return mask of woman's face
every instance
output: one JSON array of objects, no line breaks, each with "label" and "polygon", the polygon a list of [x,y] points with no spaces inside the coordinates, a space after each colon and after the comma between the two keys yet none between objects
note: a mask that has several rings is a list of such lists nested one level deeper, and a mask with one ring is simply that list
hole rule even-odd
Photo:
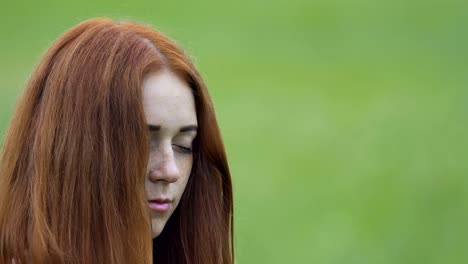
[{"label": "woman's face", "polygon": [[151,146],[147,170],[146,185],[147,196],[151,219],[153,238],[157,237],[162,231],[169,218],[177,207],[185,188],[191,172],[193,160],[192,149],[192,144],[197,132],[197,119],[194,98],[191,90],[187,84],[173,73],[165,70],[160,72],[148,74],[143,81],[143,104],[151,140]]}]

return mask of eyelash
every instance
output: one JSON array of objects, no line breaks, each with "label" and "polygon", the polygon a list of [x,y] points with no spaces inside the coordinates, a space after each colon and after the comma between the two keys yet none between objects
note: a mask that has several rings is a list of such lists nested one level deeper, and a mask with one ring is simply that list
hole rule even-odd
[{"label": "eyelash", "polygon": [[192,154],[193,152],[194,151],[190,148],[184,147],[179,145],[173,144],[172,144],[173,146],[178,148],[181,152],[181,153],[186,154]]},{"label": "eyelash", "polygon": [[[177,148],[178,149],[180,153],[189,155],[193,154],[193,149],[191,148],[185,147],[180,145],[174,144],[172,144],[172,146]],[[154,138],[153,140],[152,138],[151,143],[153,147],[153,144],[155,144]]]}]

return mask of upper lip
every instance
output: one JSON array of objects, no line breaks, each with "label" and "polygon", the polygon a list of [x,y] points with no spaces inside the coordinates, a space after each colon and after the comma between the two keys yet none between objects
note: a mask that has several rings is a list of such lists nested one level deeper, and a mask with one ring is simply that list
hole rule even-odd
[{"label": "upper lip", "polygon": [[152,199],[148,199],[149,202],[164,203],[171,203],[172,201],[171,199],[167,198],[156,198]]}]

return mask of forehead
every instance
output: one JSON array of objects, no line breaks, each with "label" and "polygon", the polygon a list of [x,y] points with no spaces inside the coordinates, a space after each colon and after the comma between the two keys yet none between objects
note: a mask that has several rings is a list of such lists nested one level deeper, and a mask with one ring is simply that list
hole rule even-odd
[{"label": "forehead", "polygon": [[148,124],[159,125],[163,128],[179,128],[180,126],[191,125],[197,125],[196,111],[194,99],[191,88],[181,79],[176,75],[166,70],[155,73],[149,73],[143,80],[142,86],[143,96],[143,106]]}]

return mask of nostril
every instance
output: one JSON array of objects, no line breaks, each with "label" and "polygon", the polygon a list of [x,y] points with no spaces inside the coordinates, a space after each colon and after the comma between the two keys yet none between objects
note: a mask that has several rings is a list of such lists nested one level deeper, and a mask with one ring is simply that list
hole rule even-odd
[{"label": "nostril", "polygon": [[179,176],[179,170],[176,163],[174,159],[168,159],[156,166],[150,169],[149,168],[148,176],[150,180],[155,182],[158,181],[175,182],[178,180]]}]

